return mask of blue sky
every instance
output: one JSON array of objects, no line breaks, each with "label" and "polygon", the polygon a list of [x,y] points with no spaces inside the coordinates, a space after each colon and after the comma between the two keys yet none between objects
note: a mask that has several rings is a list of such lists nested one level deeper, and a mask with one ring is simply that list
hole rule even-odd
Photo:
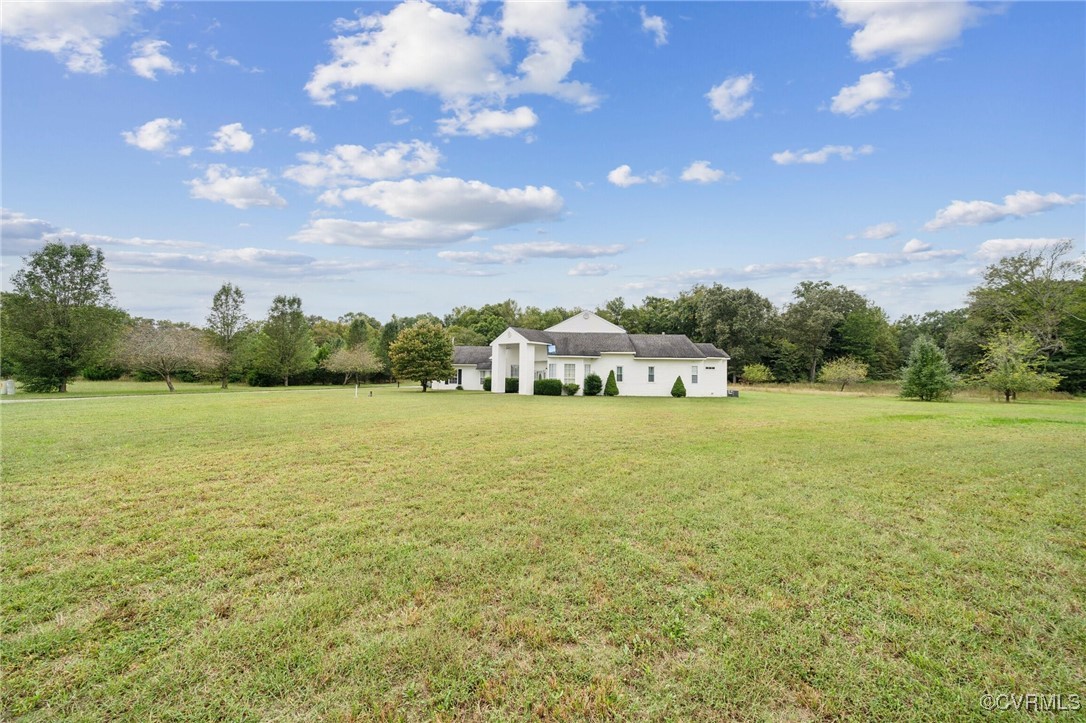
[{"label": "blue sky", "polygon": [[893,316],[959,306],[985,265],[1005,255],[1070,237],[1081,250],[1086,230],[1086,3],[493,3],[4,3],[2,10],[3,283],[49,237],[102,247],[119,305],[138,315],[200,323],[215,290],[228,279],[246,290],[250,316],[260,318],[275,294],[299,294],[307,312],[333,318],[353,310],[384,318],[514,298],[524,305],[594,307],[615,296],[673,295],[699,282],[751,287],[781,305],[800,279],[827,279],[864,292]]}]

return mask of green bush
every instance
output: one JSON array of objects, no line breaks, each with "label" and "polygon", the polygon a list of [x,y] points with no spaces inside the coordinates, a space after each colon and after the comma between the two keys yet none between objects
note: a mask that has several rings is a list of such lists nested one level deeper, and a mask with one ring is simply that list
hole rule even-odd
[{"label": "green bush", "polygon": [[488,392],[492,391],[492,377],[485,377],[483,381],[483,390]]},{"label": "green bush", "polygon": [[604,390],[604,396],[618,396],[619,392],[614,372],[613,370],[609,373]]},{"label": "green bush", "polygon": [[686,389],[681,377],[682,376],[678,376],[675,381],[671,390],[671,396],[678,398],[686,396]]},{"label": "green bush", "polygon": [[921,335],[913,342],[907,365],[903,371],[902,385],[900,393],[902,397],[914,397],[924,401],[931,401],[949,399],[955,387],[956,381],[944,351],[928,336]]},{"label": "green bush", "polygon": [[596,396],[603,390],[603,382],[599,375],[592,373],[585,377],[584,384],[584,394],[587,396]]},{"label": "green bush", "polygon": [[107,365],[98,364],[83,368],[81,375],[84,380],[93,381],[110,381],[119,379],[127,371],[123,368],[107,366]]},{"label": "green bush", "polygon": [[749,384],[766,383],[775,381],[774,376],[769,368],[766,365],[754,363],[756,364],[748,364],[743,368],[742,377],[742,381]]},{"label": "green bush", "polygon": [[505,380],[505,393],[519,393],[519,378],[514,378],[507,377]]},{"label": "green bush", "polygon": [[464,389],[462,385],[457,385],[456,388],[457,391],[463,391]]},{"label": "green bush", "polygon": [[561,381],[557,379],[537,379],[534,383],[533,393],[536,395],[557,396],[561,396],[563,387]]},{"label": "green bush", "polygon": [[573,383],[568,383],[561,386],[564,391],[565,391],[568,396],[572,396],[576,395],[580,388],[579,384]]}]

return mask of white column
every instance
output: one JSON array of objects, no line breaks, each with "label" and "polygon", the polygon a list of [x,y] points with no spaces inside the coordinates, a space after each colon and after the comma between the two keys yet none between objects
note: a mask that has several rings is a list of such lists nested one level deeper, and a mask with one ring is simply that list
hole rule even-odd
[{"label": "white column", "polygon": [[505,378],[507,374],[507,357],[504,346],[499,343],[492,344],[492,363],[491,378],[492,384],[491,391],[495,393],[505,393]]},{"label": "white column", "polygon": [[519,346],[520,362],[520,371],[519,394],[532,396],[534,391],[535,367],[535,347],[523,341]]}]

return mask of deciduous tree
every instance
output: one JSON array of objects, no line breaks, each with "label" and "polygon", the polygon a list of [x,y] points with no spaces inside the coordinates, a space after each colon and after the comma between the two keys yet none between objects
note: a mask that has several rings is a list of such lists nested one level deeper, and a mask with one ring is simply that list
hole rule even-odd
[{"label": "deciduous tree", "polygon": [[85,244],[69,245],[50,241],[40,250],[23,259],[24,267],[11,278],[12,293],[4,295],[2,310],[3,341],[5,360],[13,362],[26,389],[30,391],[67,391],[67,384],[85,367],[91,365],[109,353],[125,317],[124,313],[112,306],[112,295],[102,252]]},{"label": "deciduous tree", "polygon": [[399,379],[419,380],[424,393],[428,388],[433,380],[450,378],[454,373],[452,358],[452,342],[444,327],[437,323],[426,321],[422,321],[400,332],[388,349],[394,375]]},{"label": "deciduous tree", "polygon": [[376,356],[363,343],[350,348],[340,348],[333,352],[323,361],[322,366],[329,371],[344,375],[343,384],[347,384],[352,378],[358,381],[363,377],[381,371],[382,366]]},{"label": "deciduous tree", "polygon": [[206,320],[207,328],[215,347],[219,350],[217,374],[223,389],[227,389],[231,371],[235,363],[241,337],[249,322],[244,310],[244,293],[240,288],[227,281],[214,295],[209,315]]},{"label": "deciduous tree", "polygon": [[1024,333],[1014,334],[1001,332],[984,347],[985,353],[981,363],[983,371],[982,380],[987,387],[1003,394],[1008,404],[1019,392],[1034,391],[1046,391],[1055,389],[1060,380],[1059,375],[1038,371],[1042,363],[1039,346],[1033,337]]},{"label": "deciduous tree", "polygon": [[819,372],[818,380],[824,383],[839,384],[842,392],[847,384],[861,382],[867,378],[868,367],[865,363],[852,357],[842,357],[826,363]]},{"label": "deciduous tree", "polygon": [[311,339],[310,327],[302,310],[302,302],[298,296],[277,296],[273,301],[266,320],[261,328],[256,350],[257,366],[265,372],[283,379],[285,385],[289,386],[290,377],[314,367],[315,347]]},{"label": "deciduous tree", "polygon": [[126,331],[119,346],[118,361],[131,370],[139,370],[158,375],[165,381],[170,392],[175,391],[173,379],[180,371],[201,371],[218,369],[225,352],[212,346],[202,333],[195,329],[166,322],[144,321]]}]

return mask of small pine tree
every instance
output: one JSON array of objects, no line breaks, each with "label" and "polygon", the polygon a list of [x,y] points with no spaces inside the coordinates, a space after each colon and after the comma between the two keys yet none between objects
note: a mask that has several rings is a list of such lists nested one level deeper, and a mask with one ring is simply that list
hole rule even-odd
[{"label": "small pine tree", "polygon": [[604,396],[617,396],[619,393],[614,370],[610,371],[610,372],[604,388]]},{"label": "small pine tree", "polygon": [[923,401],[931,401],[950,398],[955,385],[955,378],[945,353],[929,336],[921,335],[914,342],[911,348],[907,364],[903,371],[901,397],[918,398]]},{"label": "small pine tree", "polygon": [[584,384],[584,396],[596,396],[603,390],[603,382],[599,375],[593,373],[585,377]]},{"label": "small pine tree", "polygon": [[681,377],[678,375],[671,390],[671,396],[678,398],[686,396],[686,389]]}]

